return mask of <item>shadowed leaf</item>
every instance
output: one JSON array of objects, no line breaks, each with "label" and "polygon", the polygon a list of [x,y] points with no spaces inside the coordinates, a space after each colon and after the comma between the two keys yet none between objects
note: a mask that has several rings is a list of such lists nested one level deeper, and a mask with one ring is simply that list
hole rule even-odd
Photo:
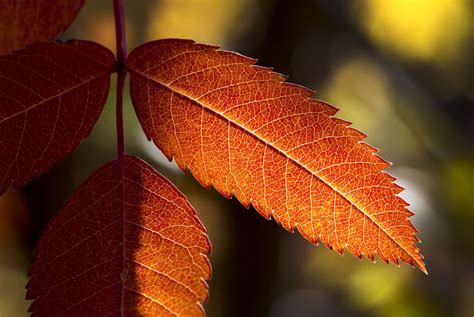
[{"label": "shadowed leaf", "polygon": [[34,316],[102,316],[109,315],[136,316],[140,315],[157,316],[204,316],[201,304],[208,298],[207,285],[204,279],[210,279],[210,265],[206,256],[210,251],[210,244],[203,227],[187,200],[171,183],[140,159],[126,156],[122,166],[119,160],[109,162],[93,174],[75,193],[50,223],[34,252],[34,260],[30,270],[30,280],[27,286],[27,297],[34,300],[30,310]]},{"label": "shadowed leaf", "polygon": [[376,150],[363,142],[364,134],[349,127],[349,123],[333,117],[337,110],[324,102],[312,99],[313,92],[303,87],[284,82],[285,77],[266,68],[255,66],[255,60],[211,46],[196,44],[192,41],[171,39],[147,43],[136,49],[130,54],[127,65],[131,73],[131,96],[137,114],[146,134],[170,159],[174,158],[181,169],[189,169],[201,184],[207,187],[213,186],[227,198],[233,195],[246,206],[253,204],[257,211],[268,219],[272,217],[288,230],[298,229],[304,237],[315,243],[319,240],[330,248],[342,253],[345,248],[358,257],[364,255],[373,260],[375,255],[387,262],[405,261],[427,272],[417,246],[416,230],[408,219],[412,214],[398,195],[402,190],[384,170],[390,164],[376,155]]},{"label": "shadowed leaf", "polygon": [[46,172],[57,162],[74,150],[85,137],[89,135],[102,110],[109,92],[110,76],[115,64],[114,56],[109,50],[95,43],[84,41],[75,41],[66,43],[43,43],[31,45],[26,49],[16,51],[10,55],[0,56],[0,195],[11,185],[17,188],[27,183],[33,178]]},{"label": "shadowed leaf", "polygon": [[83,4],[85,0],[19,0],[15,1],[9,0],[0,0],[0,54],[6,54],[18,49],[23,48],[32,43],[49,41],[55,39],[58,34],[64,31],[73,21]]}]

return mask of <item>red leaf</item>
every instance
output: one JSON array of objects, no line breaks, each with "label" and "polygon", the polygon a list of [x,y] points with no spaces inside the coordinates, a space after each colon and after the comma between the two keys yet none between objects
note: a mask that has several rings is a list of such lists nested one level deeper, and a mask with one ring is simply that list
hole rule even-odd
[{"label": "red leaf", "polygon": [[206,256],[210,251],[210,244],[201,223],[184,196],[166,179],[138,158],[128,156],[124,159],[122,171],[120,160],[116,160],[108,163],[95,172],[76,192],[52,221],[35,250],[27,291],[27,298],[35,299],[30,309],[33,315],[50,316],[62,315],[69,316],[141,315],[160,316],[200,316],[204,314],[201,305],[207,298],[207,285],[204,279],[210,278],[210,265]]},{"label": "red leaf", "polygon": [[6,54],[18,49],[24,48],[29,44],[48,41],[55,39],[58,34],[66,30],[75,18],[83,4],[85,0],[18,0],[14,1],[10,0],[0,0],[0,54]]},{"label": "red leaf", "polygon": [[104,105],[109,91],[110,75],[114,68],[115,62],[113,54],[107,49],[95,43],[86,41],[76,41],[63,44],[57,43],[47,43],[35,44],[26,49],[17,51],[10,55],[0,56],[0,136],[0,195],[11,185],[18,187],[24,185],[36,176],[44,173],[75,149],[84,138],[89,135]]},{"label": "red leaf", "polygon": [[283,82],[285,77],[266,68],[254,66],[255,60],[230,52],[184,40],[161,40],[142,45],[130,54],[127,65],[131,73],[131,95],[134,106],[145,132],[170,159],[174,158],[181,169],[189,169],[205,187],[213,186],[226,197],[234,195],[246,206],[253,204],[258,212],[268,219],[272,216],[288,230],[298,229],[304,237],[315,243],[319,240],[330,248],[342,253],[345,248],[358,257],[365,255],[373,260],[376,254],[384,261],[398,263],[399,258],[427,272],[416,244],[415,229],[407,218],[412,215],[398,194],[402,189],[393,183],[394,179],[383,171],[389,164],[375,154],[376,150],[361,141],[366,137],[363,133],[348,127],[348,123],[333,117],[337,110],[324,102],[312,99],[313,92],[303,87]]}]

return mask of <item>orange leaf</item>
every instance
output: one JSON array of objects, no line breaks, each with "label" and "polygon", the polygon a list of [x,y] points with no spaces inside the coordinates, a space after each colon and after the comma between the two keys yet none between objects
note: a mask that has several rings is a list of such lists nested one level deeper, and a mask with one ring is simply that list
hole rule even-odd
[{"label": "orange leaf", "polygon": [[365,255],[373,260],[376,254],[385,261],[399,262],[399,258],[427,272],[417,246],[416,231],[408,219],[412,214],[398,194],[403,189],[393,183],[394,178],[382,171],[390,164],[375,154],[376,150],[361,141],[366,137],[363,133],[348,127],[349,123],[333,117],[337,110],[324,102],[312,99],[313,91],[284,81],[285,77],[266,68],[254,66],[255,60],[211,46],[196,44],[192,41],[171,39],[147,43],[130,53],[127,65],[131,73],[131,93],[134,106],[144,131],[170,159],[174,158],[181,169],[188,169],[206,187],[213,186],[226,197],[234,195],[246,206],[253,204],[257,211],[267,218],[272,216],[288,230],[298,229],[304,237],[315,243],[319,240],[330,248],[342,253],[345,248],[358,257]]},{"label": "orange leaf", "polygon": [[49,316],[63,315],[68,316],[103,316],[113,314],[131,316],[143,315],[158,316],[200,316],[204,315],[201,304],[207,299],[207,285],[204,279],[210,278],[210,265],[206,256],[210,251],[210,244],[204,228],[184,196],[166,179],[137,157],[126,156],[122,166],[119,160],[109,162],[93,174],[76,192],[50,223],[34,252],[34,260],[30,270],[30,280],[27,286],[27,297],[35,300],[29,309],[34,315]]},{"label": "orange leaf", "polygon": [[0,136],[0,195],[12,184],[15,188],[24,185],[37,175],[44,173],[78,146],[82,139],[89,135],[102,110],[109,92],[110,76],[115,64],[115,58],[109,50],[93,42],[81,41],[62,43],[45,43],[35,44],[26,49],[17,51],[10,55],[0,56]]},{"label": "orange leaf", "polygon": [[83,4],[85,0],[58,0],[54,1],[34,0],[18,0],[14,1],[8,0],[0,0],[0,54],[6,54],[18,49],[26,47],[29,44],[48,41],[55,39],[58,34],[64,31],[72,22],[75,18]]}]

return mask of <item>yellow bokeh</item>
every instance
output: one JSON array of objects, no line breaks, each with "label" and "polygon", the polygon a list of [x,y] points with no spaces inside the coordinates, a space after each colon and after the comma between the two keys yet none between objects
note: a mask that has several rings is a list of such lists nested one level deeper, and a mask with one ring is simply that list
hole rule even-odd
[{"label": "yellow bokeh", "polygon": [[368,34],[376,43],[400,56],[420,60],[426,60],[442,64],[449,64],[464,54],[464,46],[472,28],[472,13],[470,7],[470,0],[367,0],[362,2],[353,2],[357,5],[355,11]]},{"label": "yellow bokeh", "polygon": [[229,40],[230,36],[234,36],[247,26],[249,19],[253,11],[252,1],[248,0],[231,1],[223,0],[165,0],[159,2],[153,9],[147,32],[147,36],[150,41],[159,38],[186,38],[195,40],[199,42],[224,46]]}]

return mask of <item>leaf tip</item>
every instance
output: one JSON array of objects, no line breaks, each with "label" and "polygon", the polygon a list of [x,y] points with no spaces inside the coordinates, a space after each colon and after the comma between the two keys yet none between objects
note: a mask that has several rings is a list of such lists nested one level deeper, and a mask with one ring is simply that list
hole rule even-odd
[{"label": "leaf tip", "polygon": [[414,263],[412,263],[412,266],[419,269],[420,270],[426,275],[428,275],[428,271],[427,271],[425,263],[422,260],[423,256],[421,255],[420,254],[420,258],[414,260]]}]

